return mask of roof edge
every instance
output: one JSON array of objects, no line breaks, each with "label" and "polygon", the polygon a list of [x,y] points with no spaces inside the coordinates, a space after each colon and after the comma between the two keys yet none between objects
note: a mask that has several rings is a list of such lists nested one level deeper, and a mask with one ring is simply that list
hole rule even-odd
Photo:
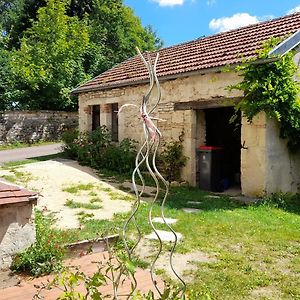
[{"label": "roof edge", "polygon": [[[186,77],[214,73],[220,73],[225,68],[229,68],[230,71],[234,71],[236,67],[243,63],[235,63],[237,64],[225,65],[221,66],[212,68],[202,69],[195,71],[186,72],[158,77],[161,83],[170,80]],[[135,81],[131,81],[123,83],[110,84],[106,86],[103,86],[91,88],[79,89],[79,87],[70,93],[75,96],[84,93],[100,91],[109,90],[117,88],[121,88],[130,86],[134,86],[148,83],[150,79],[146,78],[148,79],[143,79]],[[265,63],[274,62],[280,58],[275,57],[267,59],[252,61],[253,64],[261,64]]]}]

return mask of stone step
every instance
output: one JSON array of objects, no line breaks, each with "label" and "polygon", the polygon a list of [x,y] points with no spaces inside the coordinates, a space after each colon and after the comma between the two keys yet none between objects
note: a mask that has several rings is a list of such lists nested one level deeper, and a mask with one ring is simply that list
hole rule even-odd
[{"label": "stone step", "polygon": [[187,204],[190,205],[200,205],[204,202],[196,201],[188,201]]},{"label": "stone step", "polygon": [[[152,221],[152,222],[157,223],[165,224],[164,223],[163,218],[159,217],[155,217],[157,218],[153,218]],[[166,223],[169,224],[173,224],[177,222],[178,221],[177,219],[169,218],[165,218]]]},{"label": "stone step", "polygon": [[[173,242],[175,241],[175,237],[173,233],[169,231],[159,230],[157,230],[157,232],[162,241],[167,242]],[[146,239],[153,240],[158,240],[158,238],[155,232],[150,233],[150,234],[145,236]],[[182,234],[176,232],[178,241],[180,241],[182,238]]]},{"label": "stone step", "polygon": [[221,197],[217,195],[206,195],[205,197],[209,198],[218,199]]}]

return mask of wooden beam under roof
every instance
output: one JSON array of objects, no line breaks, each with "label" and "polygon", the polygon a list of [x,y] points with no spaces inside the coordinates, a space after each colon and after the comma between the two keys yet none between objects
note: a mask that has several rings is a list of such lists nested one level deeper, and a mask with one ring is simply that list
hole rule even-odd
[{"label": "wooden beam under roof", "polygon": [[174,111],[185,110],[192,110],[213,108],[224,107],[234,106],[235,105],[242,100],[242,97],[226,97],[228,98],[222,97],[214,97],[212,98],[200,99],[192,101],[180,102],[174,103]]}]

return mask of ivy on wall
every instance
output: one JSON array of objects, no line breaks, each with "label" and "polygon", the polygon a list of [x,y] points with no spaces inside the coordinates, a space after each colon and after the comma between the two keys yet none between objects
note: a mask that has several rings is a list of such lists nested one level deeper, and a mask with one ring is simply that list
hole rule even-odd
[{"label": "ivy on wall", "polygon": [[281,41],[277,38],[272,38],[265,43],[263,49],[258,52],[258,59],[267,61],[262,63],[256,60],[257,58],[240,65],[237,69],[243,77],[243,80],[239,83],[230,87],[230,89],[236,89],[244,92],[244,99],[236,105],[236,111],[240,110],[250,123],[254,117],[260,112],[265,112],[267,116],[278,121],[280,129],[280,138],[286,138],[288,147],[292,152],[296,152],[300,150],[300,98],[299,100],[300,85],[297,79],[298,68],[293,61],[294,53],[290,52],[273,60],[268,56],[269,51]]}]

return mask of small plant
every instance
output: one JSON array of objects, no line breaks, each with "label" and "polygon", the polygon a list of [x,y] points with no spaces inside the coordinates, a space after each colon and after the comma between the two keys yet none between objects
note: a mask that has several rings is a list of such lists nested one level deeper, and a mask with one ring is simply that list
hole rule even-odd
[{"label": "small plant", "polygon": [[[40,299],[40,293],[43,289],[58,288],[62,291],[58,299],[105,299],[109,298],[114,299],[118,299],[118,291],[122,288],[122,284],[126,278],[132,278],[135,276],[137,265],[141,265],[147,268],[147,264],[137,259],[129,260],[123,250],[115,248],[109,250],[109,255],[107,261],[98,263],[98,270],[93,274],[89,276],[77,269],[74,271],[68,269],[59,274],[47,285],[43,286],[35,296],[34,299]],[[136,290],[133,284],[131,286],[131,290],[125,295],[127,299],[138,300],[209,300],[211,299],[207,291],[200,292],[196,292],[192,290],[187,290],[185,297],[182,296],[182,290],[176,286],[167,283],[162,295],[158,298],[151,290],[146,294],[141,293],[140,291]],[[103,293],[100,288],[109,284],[112,284],[113,289],[112,290],[113,295],[107,295],[107,292]]]},{"label": "small plant", "polygon": [[97,203],[95,202],[100,203],[102,202],[102,201],[100,197],[93,197],[89,200],[91,204],[92,203]]},{"label": "small plant", "polygon": [[31,275],[36,277],[44,274],[48,274],[54,271],[56,271],[62,268],[62,264],[61,263],[64,256],[65,252],[64,244],[61,236],[57,235],[51,227],[55,221],[52,218],[43,216],[41,212],[37,210],[35,214],[36,234],[36,242],[28,248],[23,252],[16,255],[13,261],[12,269],[16,271],[27,272]]},{"label": "small plant", "polygon": [[175,181],[179,181],[181,178],[181,172],[183,167],[185,166],[187,159],[183,154],[183,144],[182,146],[183,138],[183,134],[181,134],[178,141],[174,141],[170,142],[165,145],[163,150],[159,157],[159,160],[161,167],[166,179],[170,182]]},{"label": "small plant", "polygon": [[93,191],[91,191],[91,193],[90,191],[88,195],[93,197],[97,196],[97,193]]},{"label": "small plant", "polygon": [[68,198],[64,206],[66,206],[73,209],[78,208],[89,209],[93,210],[97,209],[101,209],[102,207],[102,206],[98,204],[90,203],[79,202],[69,199]]},{"label": "small plant", "polygon": [[90,184],[77,184],[68,186],[63,188],[62,191],[67,192],[73,194],[77,194],[81,191],[85,191],[92,190],[95,186],[93,184],[89,183]]},{"label": "small plant", "polygon": [[287,193],[279,192],[281,193],[274,193],[263,198],[257,202],[257,205],[261,205],[266,206],[278,208],[285,210],[291,210],[300,212],[300,196],[299,194],[295,194]]},{"label": "small plant", "polygon": [[79,211],[81,212],[77,213],[78,219],[81,224],[85,223],[85,222],[94,217],[94,214],[92,213],[87,213],[83,211]]}]

